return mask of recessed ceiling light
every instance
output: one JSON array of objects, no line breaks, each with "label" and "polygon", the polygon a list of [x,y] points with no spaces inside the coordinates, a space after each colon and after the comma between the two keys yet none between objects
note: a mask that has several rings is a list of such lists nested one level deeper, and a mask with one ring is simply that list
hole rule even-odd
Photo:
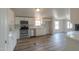
[{"label": "recessed ceiling light", "polygon": [[35,10],[38,12],[41,10],[38,8]]}]

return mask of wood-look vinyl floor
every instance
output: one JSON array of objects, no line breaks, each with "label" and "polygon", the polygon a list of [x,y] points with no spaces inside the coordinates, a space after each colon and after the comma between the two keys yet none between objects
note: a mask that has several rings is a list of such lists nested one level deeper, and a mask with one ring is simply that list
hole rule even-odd
[{"label": "wood-look vinyl floor", "polygon": [[57,33],[53,35],[47,35],[38,37],[28,38],[23,39],[19,39],[16,46],[15,51],[79,51],[79,41],[78,40],[74,40],[67,38],[65,33]]}]

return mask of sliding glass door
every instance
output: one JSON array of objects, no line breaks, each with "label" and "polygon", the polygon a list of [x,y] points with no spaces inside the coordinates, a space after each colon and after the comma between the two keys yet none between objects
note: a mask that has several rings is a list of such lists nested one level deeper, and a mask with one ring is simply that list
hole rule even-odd
[{"label": "sliding glass door", "polygon": [[53,22],[54,26],[53,25],[54,29],[53,28],[54,32],[67,32],[73,29],[73,26],[71,21],[67,20],[54,20],[54,24]]}]

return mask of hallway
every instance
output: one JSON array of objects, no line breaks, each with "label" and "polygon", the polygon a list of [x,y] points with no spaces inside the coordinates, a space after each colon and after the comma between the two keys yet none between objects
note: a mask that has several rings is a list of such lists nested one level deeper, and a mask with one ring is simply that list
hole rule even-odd
[{"label": "hallway", "polygon": [[51,35],[53,36],[49,35],[38,37],[30,38],[26,39],[22,39],[18,40],[17,47],[16,45],[15,51],[79,51],[79,46],[78,48],[79,44],[79,41],[78,40],[68,39],[70,38],[66,37],[66,33],[57,33],[53,35]]}]

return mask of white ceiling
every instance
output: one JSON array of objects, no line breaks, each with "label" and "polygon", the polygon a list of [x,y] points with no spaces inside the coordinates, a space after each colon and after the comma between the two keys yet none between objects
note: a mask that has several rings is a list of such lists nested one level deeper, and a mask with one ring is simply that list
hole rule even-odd
[{"label": "white ceiling", "polygon": [[[15,8],[13,9],[14,11],[16,16],[34,16],[35,14],[35,9],[33,8]],[[52,15],[52,9],[50,8],[46,8],[44,9],[40,9],[40,12],[41,16],[46,16],[51,17]]]},{"label": "white ceiling", "polygon": [[[40,8],[40,12],[41,16],[48,17],[52,17],[55,13],[58,17],[62,17],[67,15],[68,13],[69,15],[69,10],[66,8],[53,8],[55,9],[51,8]],[[35,8],[12,8],[12,9],[15,13],[16,16],[35,16]],[[55,12],[56,13],[53,12],[54,10]]]}]

